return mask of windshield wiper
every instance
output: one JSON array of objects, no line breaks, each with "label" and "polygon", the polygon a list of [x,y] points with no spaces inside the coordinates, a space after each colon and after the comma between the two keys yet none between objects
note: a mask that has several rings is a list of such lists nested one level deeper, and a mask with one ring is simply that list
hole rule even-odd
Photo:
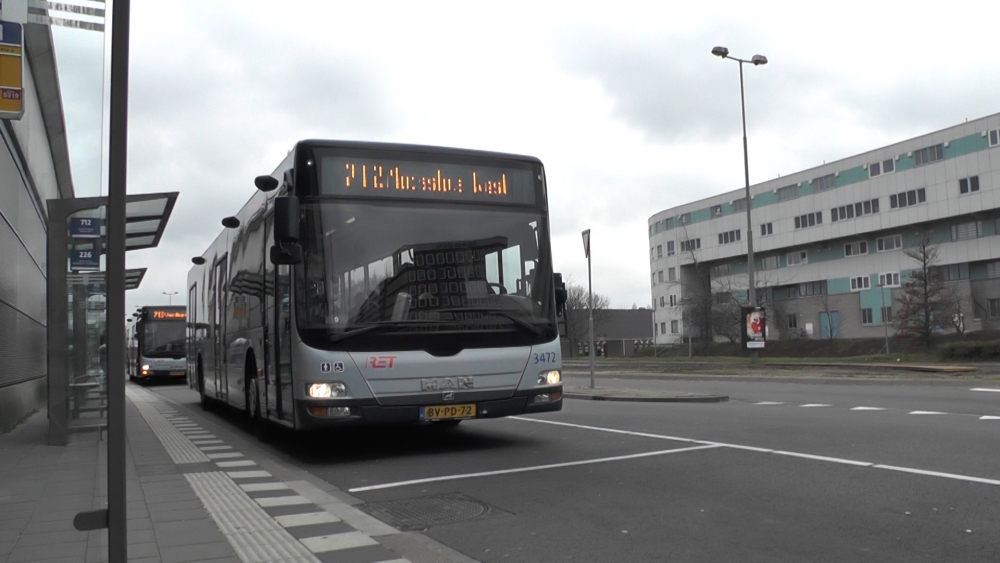
[{"label": "windshield wiper", "polygon": [[536,336],[541,336],[544,332],[536,326],[513,314],[506,309],[498,307],[459,307],[457,308],[437,309],[438,312],[477,312],[496,313],[510,320],[520,327],[530,332]]},{"label": "windshield wiper", "polygon": [[358,336],[378,330],[393,327],[411,325],[421,325],[436,326],[449,323],[437,320],[402,320],[398,321],[380,321],[372,323],[368,323],[335,335],[331,334],[328,342],[333,343]]}]

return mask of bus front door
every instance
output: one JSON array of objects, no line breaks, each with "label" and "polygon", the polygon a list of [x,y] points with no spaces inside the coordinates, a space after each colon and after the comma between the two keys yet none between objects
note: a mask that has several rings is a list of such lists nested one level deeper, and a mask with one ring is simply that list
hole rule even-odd
[{"label": "bus front door", "polygon": [[275,386],[278,417],[290,421],[294,421],[293,405],[291,346],[291,325],[292,321],[291,308],[291,267],[287,265],[278,265],[275,269],[276,280],[274,285],[275,297],[275,316],[274,331],[275,335],[274,350],[276,382]]}]

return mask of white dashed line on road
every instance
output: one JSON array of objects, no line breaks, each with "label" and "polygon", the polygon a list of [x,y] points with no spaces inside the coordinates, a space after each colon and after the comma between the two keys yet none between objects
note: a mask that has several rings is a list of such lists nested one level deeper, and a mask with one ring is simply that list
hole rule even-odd
[{"label": "white dashed line on road", "polygon": [[762,401],[762,402],[753,403],[756,405],[770,406],[773,405],[781,405],[786,404],[783,402]]},{"label": "white dashed line on road", "polygon": [[908,414],[915,415],[944,415],[949,413],[937,411],[927,411],[915,410],[917,411],[912,411]]},{"label": "white dashed line on road", "polygon": [[882,411],[886,410],[885,408],[877,407],[873,407],[859,406],[851,409],[849,410],[856,411]]},{"label": "white dashed line on road", "polygon": [[830,407],[833,405],[827,404],[803,404],[799,406],[803,408],[822,407]]},{"label": "white dashed line on road", "polygon": [[969,390],[975,392],[996,392],[1000,393],[1000,388],[973,388]]}]

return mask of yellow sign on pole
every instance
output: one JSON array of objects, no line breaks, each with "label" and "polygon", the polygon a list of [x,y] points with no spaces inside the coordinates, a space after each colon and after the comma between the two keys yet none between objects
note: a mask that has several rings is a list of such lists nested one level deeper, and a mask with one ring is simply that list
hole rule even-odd
[{"label": "yellow sign on pole", "polygon": [[23,87],[22,83],[23,73],[23,28],[21,24],[12,22],[0,21],[0,119],[20,120],[24,112]]}]

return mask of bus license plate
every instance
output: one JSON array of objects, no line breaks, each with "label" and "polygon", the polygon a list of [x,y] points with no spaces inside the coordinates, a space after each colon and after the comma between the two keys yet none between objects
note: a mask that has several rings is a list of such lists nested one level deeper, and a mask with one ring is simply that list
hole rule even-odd
[{"label": "bus license plate", "polygon": [[181,376],[186,375],[186,372],[180,371],[176,371],[178,372],[170,372],[170,375],[173,376]]},{"label": "bus license plate", "polygon": [[466,418],[474,418],[476,415],[476,404],[458,404],[456,405],[445,405],[421,407],[421,420],[465,419]]}]

